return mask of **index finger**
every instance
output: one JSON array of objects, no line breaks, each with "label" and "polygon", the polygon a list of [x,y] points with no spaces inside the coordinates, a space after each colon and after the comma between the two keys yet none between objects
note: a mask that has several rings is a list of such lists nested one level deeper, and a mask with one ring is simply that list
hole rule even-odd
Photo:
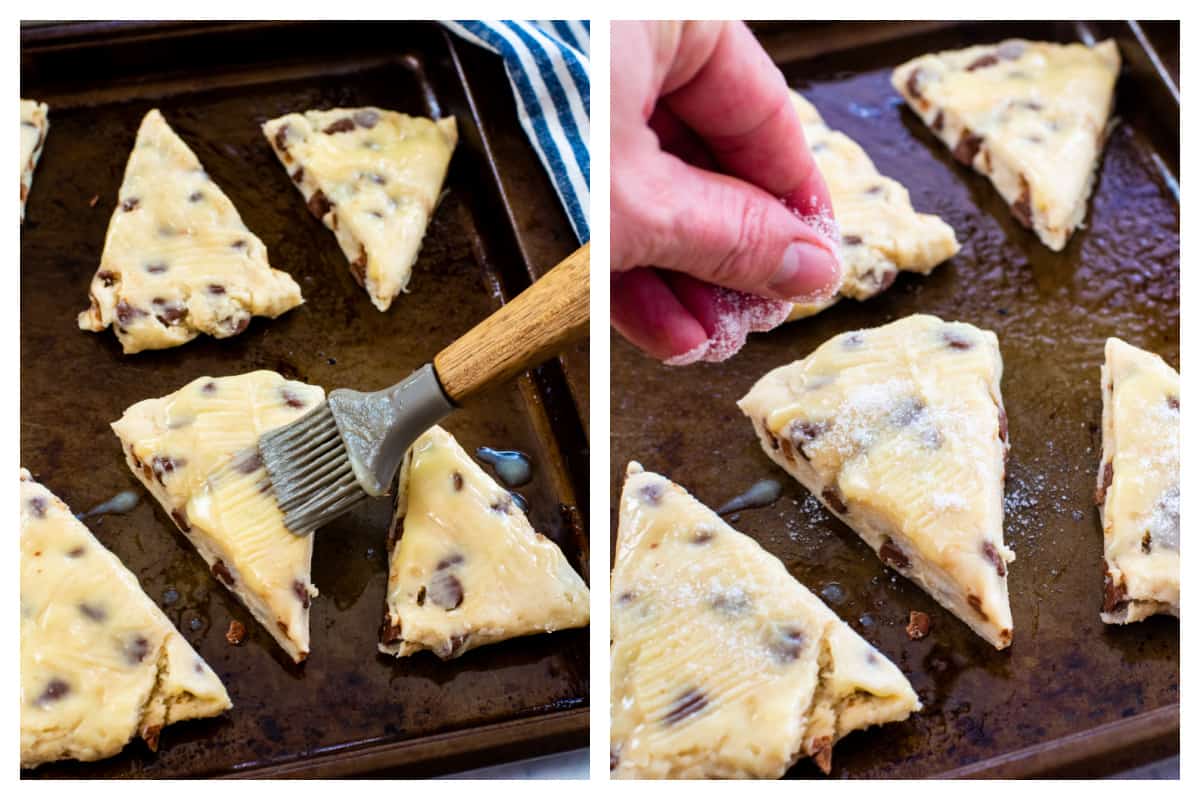
[{"label": "index finger", "polygon": [[712,27],[684,25],[678,50],[679,54],[700,52],[699,58],[680,58],[664,80],[665,101],[673,113],[703,140],[725,171],[754,184],[776,196],[803,216],[832,217],[832,205],[826,185],[808,147],[784,77],[743,23],[725,23],[711,42]]}]

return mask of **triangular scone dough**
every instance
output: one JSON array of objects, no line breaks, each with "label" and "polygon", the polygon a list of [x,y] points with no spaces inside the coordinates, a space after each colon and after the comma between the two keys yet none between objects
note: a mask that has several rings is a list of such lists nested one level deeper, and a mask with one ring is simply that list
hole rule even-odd
[{"label": "triangular scone dough", "polygon": [[473,461],[451,435],[436,425],[419,438],[409,451],[402,466],[395,519],[393,523],[387,603],[379,650],[400,657],[428,649],[443,659],[454,658],[474,648],[520,636],[586,626],[589,620],[589,590],[553,541],[535,531],[510,494]]},{"label": "triangular scone dough", "polygon": [[961,162],[988,176],[1020,224],[1032,229],[1047,247],[1060,251],[1084,218],[1108,124],[1120,62],[1119,50],[1112,39],[1090,48],[1080,43],[1067,45],[1013,39],[1002,43],[926,55],[903,64],[892,73],[892,85]]},{"label": "triangular scone dough", "polygon": [[675,484],[631,462],[620,502],[618,538],[612,578],[611,657],[611,766],[616,778],[778,778],[801,757],[810,756],[828,774],[834,743],[852,731],[903,719],[922,707],[909,682],[893,664],[830,611],[815,595],[792,577],[782,563]]},{"label": "triangular scone dough", "polygon": [[999,650],[1012,644],[1012,622],[1007,589],[1007,564],[1015,558],[1003,542],[1003,491],[1009,432],[1000,391],[1002,364],[996,335],[964,323],[947,323],[928,315],[914,315],[878,328],[845,333],[825,343],[806,358],[768,372],[738,404],[751,420],[766,453],[857,532],[887,565],[910,578]]},{"label": "triangular scone dough", "polygon": [[211,567],[212,573],[234,593],[296,663],[306,659],[309,649],[309,604],[317,592],[310,579],[313,536],[297,536],[284,527],[283,516],[269,490],[270,482],[254,448],[262,434],[296,420],[324,402],[322,388],[288,380],[273,372],[260,371],[221,378],[199,378],[167,397],[144,400],[130,407],[112,427],[121,441],[129,465]]},{"label": "triangular scone dough", "polygon": [[22,468],[20,476],[21,550],[20,604],[21,608],[21,765],[26,768],[61,759],[98,760],[118,753],[137,734],[154,750],[162,727],[181,720],[214,716],[232,706],[222,682],[140,587],[137,578],[74,517],[67,506]]},{"label": "triangular scone dough", "polygon": [[36,101],[20,99],[21,131],[20,141],[21,177],[20,197],[21,205],[20,217],[23,224],[27,197],[32,185],[33,173],[42,152],[49,126],[47,105]]},{"label": "triangular scone dough", "polygon": [[243,332],[253,315],[276,317],[303,302],[298,284],[287,274],[269,267],[265,244],[246,228],[232,202],[209,177],[197,158],[156,109],[144,117],[127,164],[117,206],[110,221],[99,268],[90,285],[91,306],[77,317],[81,329],[99,332],[111,324],[126,353],[177,346],[205,333],[221,339]]},{"label": "triangular scone dough", "polygon": [[1180,467],[1179,434],[1180,379],[1178,373],[1157,356],[1112,337],[1106,342],[1105,363],[1101,370],[1103,405],[1103,448],[1096,495],[1103,523],[1106,570],[1102,620],[1107,623],[1128,624],[1158,613],[1180,615]]},{"label": "triangular scone dough", "polygon": [[457,127],[453,116],[436,121],[371,107],[292,113],[263,124],[263,132],[305,199],[310,211],[335,233],[358,283],[366,289],[375,307],[387,311],[396,295],[406,290],[428,224],[436,206],[457,139]]},{"label": "triangular scone dough", "polygon": [[836,302],[842,296],[864,301],[890,287],[900,270],[929,274],[936,266],[956,254],[959,248],[953,229],[936,215],[915,212],[907,191],[899,182],[879,174],[867,153],[847,135],[826,126],[817,110],[802,95],[792,92],[792,101],[802,120],[806,141],[828,185],[841,235],[841,257],[844,268],[842,286],[837,294],[825,301],[796,305],[789,319],[811,316]]}]

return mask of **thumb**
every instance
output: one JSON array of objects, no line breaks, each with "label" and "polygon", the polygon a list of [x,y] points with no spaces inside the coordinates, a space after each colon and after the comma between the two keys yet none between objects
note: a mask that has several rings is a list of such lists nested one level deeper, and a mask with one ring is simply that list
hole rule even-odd
[{"label": "thumb", "polygon": [[643,187],[654,206],[649,224],[654,228],[645,239],[649,251],[638,262],[684,273],[710,283],[780,300],[812,301],[830,296],[841,283],[841,265],[831,231],[818,230],[818,219],[803,220],[776,197],[740,179],[696,168],[668,154],[660,154],[642,179],[650,184]]}]

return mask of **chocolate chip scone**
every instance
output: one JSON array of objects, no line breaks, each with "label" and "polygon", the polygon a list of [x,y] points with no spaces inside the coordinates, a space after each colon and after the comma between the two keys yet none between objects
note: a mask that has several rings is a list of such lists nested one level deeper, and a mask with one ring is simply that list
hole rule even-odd
[{"label": "chocolate chip scone", "polygon": [[42,152],[49,126],[47,104],[21,98],[20,103],[21,126],[20,145],[20,202],[20,218],[23,225],[27,197],[32,185],[33,174]]},{"label": "chocolate chip scone", "polygon": [[112,427],[121,442],[127,463],[205,560],[215,577],[234,593],[296,663],[303,661],[309,652],[309,605],[317,591],[310,579],[313,537],[293,535],[285,526],[257,450],[258,439],[268,431],[289,424],[324,402],[322,388],[288,380],[273,372],[259,371],[221,378],[199,378],[169,396],[144,400],[130,407]]},{"label": "chocolate chip scone", "polygon": [[909,682],[893,663],[845,624],[809,590],[794,579],[781,562],[674,483],[631,462],[620,502],[618,536],[612,578],[611,712],[612,716],[610,762],[613,778],[778,778],[800,758],[810,757],[828,774],[834,744],[852,731],[904,719],[922,707]]},{"label": "chocolate chip scone", "polygon": [[953,229],[936,215],[915,212],[907,191],[899,182],[880,174],[866,152],[848,136],[827,126],[816,109],[798,93],[792,92],[793,104],[801,117],[806,141],[828,185],[841,237],[840,252],[843,265],[843,280],[839,291],[826,301],[796,305],[789,319],[810,316],[830,306],[843,296],[864,301],[889,288],[900,270],[928,274],[938,265],[956,254],[959,248]]},{"label": "chocolate chip scone", "polygon": [[586,626],[589,620],[589,590],[555,543],[535,530],[510,493],[495,482],[444,429],[434,426],[414,443],[402,464],[396,510],[390,540],[390,565],[385,614],[379,650],[400,657],[428,649],[442,659],[454,658],[476,647],[516,637]]},{"label": "chocolate chip scone", "polygon": [[1103,401],[1103,449],[1097,481],[1096,497],[1104,531],[1105,580],[1102,618],[1105,623],[1124,624],[1161,613],[1180,616],[1180,383],[1179,374],[1158,356],[1111,337],[1105,346],[1105,363],[1100,370]]},{"label": "chocolate chip scone", "polygon": [[1015,557],[1003,541],[1003,490],[1009,431],[1000,391],[1002,364],[996,335],[964,323],[948,323],[929,315],[915,315],[881,327],[842,334],[826,342],[806,358],[769,372],[737,403],[753,424],[765,452],[865,540],[886,564],[912,580],[999,650],[1012,644],[1012,621],[1007,592],[1007,566]]},{"label": "chocolate chip scone", "polygon": [[335,233],[356,281],[367,291],[376,308],[385,312],[399,293],[406,290],[425,232],[436,207],[457,138],[457,127],[453,116],[435,121],[371,107],[291,113],[263,124],[262,131],[304,198],[310,211]]},{"label": "chocolate chip scone", "polygon": [[1092,46],[1014,40],[921,56],[894,69],[892,85],[936,135],[952,150],[955,159],[989,177],[1019,222],[1034,231],[1047,247],[1060,251],[1083,220],[1106,135],[1120,63],[1119,50],[1112,39]]},{"label": "chocolate chip scone", "polygon": [[144,117],[126,167],[117,205],[110,222],[99,267],[90,285],[91,306],[77,317],[80,329],[101,332],[111,324],[126,354],[181,345],[204,333],[223,339],[243,332],[253,315],[276,317],[304,302],[299,287],[288,274],[270,267],[264,243],[247,229],[229,198],[209,177],[195,155],[167,124],[158,110],[152,110]]},{"label": "chocolate chip scone", "polygon": [[20,476],[21,573],[20,590],[21,766],[27,768],[62,759],[97,760],[119,753],[136,734],[154,751],[162,727],[183,720],[214,716],[231,707],[229,696],[218,677],[142,590],[136,577],[77,520],[68,507],[22,468]]}]

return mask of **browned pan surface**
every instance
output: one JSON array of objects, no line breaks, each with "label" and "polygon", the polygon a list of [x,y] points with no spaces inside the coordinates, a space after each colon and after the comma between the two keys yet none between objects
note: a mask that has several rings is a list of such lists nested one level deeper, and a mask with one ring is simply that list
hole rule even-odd
[{"label": "browned pan surface", "polygon": [[[835,747],[834,775],[862,777],[920,777],[956,770],[964,774],[1101,774],[1178,748],[1179,625],[1163,616],[1122,628],[1101,624],[1101,528],[1092,498],[1100,444],[1099,370],[1106,336],[1119,336],[1179,364],[1179,207],[1160,164],[1177,164],[1178,132],[1137,111],[1163,90],[1128,69],[1119,82],[1117,112],[1123,119],[1107,146],[1086,226],[1056,255],[1016,222],[986,179],[958,165],[889,87],[890,67],[926,51],[996,41],[1017,33],[1034,39],[1078,36],[1075,27],[1032,24],[921,29],[828,25],[759,31],[791,83],[815,102],[828,124],[860,141],[882,172],[908,186],[916,209],[939,214],[954,227],[964,248],[926,279],[904,272],[890,291],[868,303],[845,301],[813,318],[753,338],[740,355],[723,364],[674,369],[658,365],[613,335],[613,508],[626,462],[633,459],[678,481],[714,508],[766,476],[783,481],[785,494],[773,507],[743,512],[735,525],[783,560],[801,582],[830,599],[833,610],[895,661],[910,679],[926,708],[904,723],[853,734]],[[1016,637],[1010,650],[998,653],[907,580],[886,569],[861,540],[767,458],[735,403],[766,371],[806,355],[838,332],[879,325],[919,311],[968,322],[997,332],[1004,360],[1003,390],[1012,443],[1006,490],[1006,540],[1018,555],[1009,576]],[[934,619],[931,635],[911,642],[904,631],[910,610],[924,611]],[[791,771],[796,777],[818,774],[807,760]],[[818,57],[786,57],[780,53],[818,52]],[[1174,140],[1174,152],[1154,145]]]},{"label": "browned pan surface", "polygon": [[[51,128],[21,234],[21,462],[79,512],[129,487],[139,489],[108,426],[134,401],[169,393],[197,377],[267,369],[326,387],[379,388],[405,376],[527,284],[531,274],[571,252],[575,242],[519,244],[524,233],[512,220],[537,213],[542,226],[570,235],[570,225],[544,186],[526,197],[505,197],[491,176],[508,166],[527,174],[536,156],[509,146],[507,160],[490,163],[468,93],[485,88],[511,98],[498,58],[487,61],[488,75],[460,73],[450,40],[436,25],[318,25],[306,24],[154,31],[134,37],[102,26],[67,48],[28,38],[23,44],[23,95],[50,102]],[[312,606],[312,655],[295,667],[227,590],[220,586],[158,505],[146,496],[133,513],[92,522],[91,528],[122,560],[226,683],[235,708],[215,720],[177,724],[165,729],[157,756],[136,742],[115,758],[89,765],[68,762],[35,770],[37,776],[171,776],[205,774],[337,774],[365,770],[425,774],[581,745],[587,734],[588,643],[586,630],[512,640],[444,664],[428,654],[399,660],[376,653],[387,569],[384,545],[391,503],[375,500],[317,534],[312,578],[322,593]],[[151,107],[159,107],[269,249],[271,263],[296,277],[308,302],[276,321],[256,318],[244,335],[220,342],[203,337],[181,348],[123,357],[112,333],[90,334],[76,329],[138,122]],[[290,111],[365,103],[418,114],[456,114],[461,134],[443,200],[427,234],[408,294],[380,314],[353,280],[333,235],[311,216],[259,131],[261,121]],[[552,364],[456,413],[446,424],[469,451],[480,445],[523,450],[534,459],[535,479],[523,489],[534,525],[560,543],[574,567],[586,569],[585,505],[578,514],[586,481],[582,428],[559,366]],[[486,124],[510,137],[520,135],[511,101]],[[223,637],[231,619],[247,624],[248,642],[233,648]]]}]

